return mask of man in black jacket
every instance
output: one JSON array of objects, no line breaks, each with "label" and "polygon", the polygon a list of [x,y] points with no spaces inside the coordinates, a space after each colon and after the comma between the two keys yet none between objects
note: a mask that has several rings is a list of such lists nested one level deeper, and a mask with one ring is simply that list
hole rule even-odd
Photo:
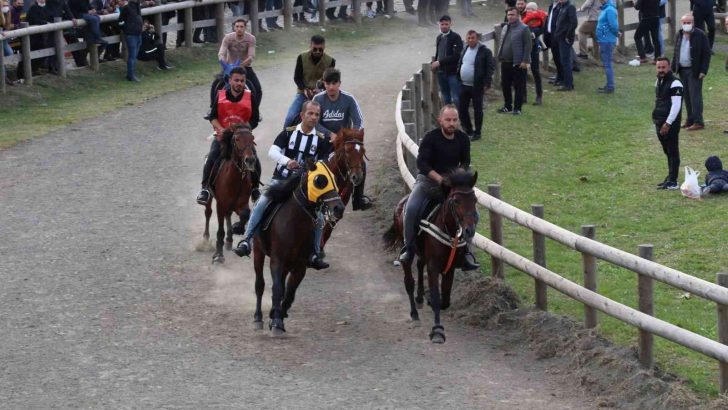
[{"label": "man in black jacket", "polygon": [[[495,64],[492,53],[485,45],[479,42],[479,34],[474,30],[469,30],[466,36],[466,46],[461,54],[458,65],[458,75],[460,82],[460,91],[458,111],[463,128],[473,141],[480,139],[483,119],[483,93],[491,87]],[[470,100],[473,105],[475,128],[472,126],[469,113]]]},{"label": "man in black jacket", "polygon": [[664,181],[657,185],[657,189],[678,190],[677,181],[680,163],[679,142],[679,137],[683,89],[682,83],[674,75],[670,68],[670,60],[664,57],[657,57],[656,64],[657,79],[655,91],[656,98],[655,107],[652,113],[652,119],[655,126],[656,133],[667,159],[668,169],[668,174]]},{"label": "man in black jacket", "polygon": [[459,97],[459,82],[457,76],[458,63],[463,47],[463,42],[460,36],[455,32],[451,30],[451,19],[448,15],[444,15],[439,19],[440,32],[436,40],[436,53],[433,61],[431,64],[431,69],[436,72],[442,101],[443,105],[450,104],[458,105]]},{"label": "man in black jacket", "polygon": [[575,33],[578,23],[575,6],[568,0],[559,0],[560,8],[552,33],[552,48],[558,47],[558,53],[562,68],[562,76],[563,82],[561,87],[556,91],[571,91],[574,89],[573,76],[573,46],[575,37]]},{"label": "man in black jacket", "polygon": [[703,113],[702,90],[703,79],[707,74],[711,57],[711,50],[709,42],[704,32],[693,25],[694,20],[693,16],[688,14],[681,18],[682,29],[676,34],[672,66],[672,71],[678,74],[682,83],[686,108],[687,118],[682,127],[690,131],[700,130],[704,128]]},{"label": "man in black jacket", "polygon": [[90,2],[87,0],[69,0],[68,5],[75,19],[82,18],[87,24],[87,31],[89,40],[97,44],[104,45],[108,44],[102,37],[100,30],[100,18],[95,9],[92,8]]},{"label": "man in black jacket", "polygon": [[707,24],[707,30],[708,38],[711,49],[713,47],[715,35],[715,17],[713,8],[714,4],[714,0],[690,0],[690,7],[694,20],[694,26],[699,29],[705,31],[705,27]]},{"label": "man in black jacket", "polygon": [[543,39],[545,44],[551,51],[552,56],[557,72],[555,78],[550,79],[549,83],[560,87],[563,83],[563,67],[562,69],[558,45],[553,36],[554,31],[555,31],[559,13],[562,10],[561,3],[557,0],[551,3],[549,7]]},{"label": "man in black jacket", "polygon": [[637,0],[634,5],[635,9],[639,11],[639,23],[634,35],[634,40],[641,63],[647,63],[644,41],[644,37],[649,34],[651,42],[655,50],[655,58],[662,56],[662,52],[658,36],[659,24],[659,15],[660,11],[659,0]]},{"label": "man in black jacket", "polygon": [[139,82],[135,72],[136,62],[141,45],[141,37],[143,26],[140,5],[138,0],[130,0],[127,4],[121,8],[119,18],[119,25],[122,29],[123,34],[125,38],[128,50],[127,61],[127,71],[126,80],[133,82]]}]

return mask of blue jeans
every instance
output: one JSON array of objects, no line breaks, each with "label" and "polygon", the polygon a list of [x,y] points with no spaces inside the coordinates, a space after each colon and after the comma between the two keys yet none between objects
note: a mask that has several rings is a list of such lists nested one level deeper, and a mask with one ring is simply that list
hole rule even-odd
[{"label": "blue jeans", "polygon": [[[2,44],[3,48],[3,52],[4,56],[9,56],[13,54],[12,49],[7,42],[8,41],[3,41]],[[5,68],[3,64],[2,70],[5,71]]]},{"label": "blue jeans", "polygon": [[573,45],[566,42],[566,39],[562,38],[558,38],[559,55],[561,62],[562,67],[563,83],[563,87],[567,88],[572,89],[574,88],[573,77],[573,71],[572,73],[573,65]]},{"label": "blue jeans", "polygon": [[437,73],[438,84],[440,89],[440,94],[443,104],[453,104],[458,106],[459,102],[460,86],[456,74],[447,74],[443,71],[439,70]]},{"label": "blue jeans", "polygon": [[135,74],[135,70],[137,57],[141,44],[141,35],[128,35],[124,34],[128,50],[127,65],[127,79],[131,80],[136,77]]},{"label": "blue jeans", "polygon": [[291,125],[300,115],[303,104],[307,99],[303,93],[297,93],[292,102],[287,112],[283,126],[285,128]]},{"label": "blue jeans", "polygon": [[665,22],[665,18],[661,18],[659,19],[658,28],[658,41],[660,45],[660,51],[661,49],[663,53],[665,53],[664,42],[664,37],[662,31],[662,27]]},{"label": "blue jeans", "polygon": [[82,14],[81,17],[87,24],[89,31],[92,36],[94,41],[100,40],[102,36],[100,30],[100,18],[98,15],[86,14]]},{"label": "blue jeans", "polygon": [[607,43],[599,42],[600,52],[600,58],[605,70],[606,76],[606,84],[605,88],[609,90],[614,90],[615,87],[614,74],[612,63],[613,55],[613,51],[615,47],[615,43]]}]

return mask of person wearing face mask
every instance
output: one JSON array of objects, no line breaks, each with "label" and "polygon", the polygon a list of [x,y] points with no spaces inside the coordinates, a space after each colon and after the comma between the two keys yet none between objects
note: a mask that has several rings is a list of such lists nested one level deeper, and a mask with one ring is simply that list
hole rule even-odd
[{"label": "person wearing face mask", "polygon": [[673,72],[677,73],[683,85],[687,118],[682,127],[689,131],[704,130],[702,92],[703,79],[707,74],[710,63],[711,49],[709,41],[704,32],[694,26],[694,19],[692,15],[684,15],[681,19],[682,28],[676,35],[672,66]]}]

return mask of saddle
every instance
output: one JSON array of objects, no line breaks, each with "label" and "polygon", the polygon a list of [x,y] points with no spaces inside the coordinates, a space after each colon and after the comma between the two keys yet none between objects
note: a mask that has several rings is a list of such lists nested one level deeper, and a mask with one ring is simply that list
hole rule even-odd
[{"label": "saddle", "polygon": [[269,231],[270,227],[275,216],[284,203],[285,202],[272,202],[267,205],[265,211],[264,209],[263,215],[261,221],[262,221],[260,229],[262,231]]}]

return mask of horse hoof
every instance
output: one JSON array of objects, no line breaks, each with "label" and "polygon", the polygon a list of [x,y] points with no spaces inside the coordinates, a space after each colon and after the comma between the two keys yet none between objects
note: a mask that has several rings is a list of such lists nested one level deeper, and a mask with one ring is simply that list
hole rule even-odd
[{"label": "horse hoof", "polygon": [[255,321],[254,324],[255,330],[263,330],[263,322],[261,321]]},{"label": "horse hoof", "polygon": [[225,260],[224,256],[220,255],[214,255],[212,259],[212,263],[214,264],[219,263],[217,264],[222,264],[226,261]]},{"label": "horse hoof", "polygon": [[228,242],[229,241],[226,241],[224,246],[225,250],[229,250],[228,251],[232,250],[232,241]]},{"label": "horse hoof", "polygon": [[285,331],[276,327],[273,327],[271,330],[271,336],[275,338],[279,338],[285,336]]},{"label": "horse hoof", "polygon": [[435,344],[441,344],[445,343],[445,336],[440,334],[435,334],[430,338],[432,343]]},{"label": "horse hoof", "polygon": [[446,339],[444,329],[445,328],[440,325],[435,325],[437,326],[433,326],[432,330],[429,335],[431,342],[435,344],[440,344],[445,343]]}]

